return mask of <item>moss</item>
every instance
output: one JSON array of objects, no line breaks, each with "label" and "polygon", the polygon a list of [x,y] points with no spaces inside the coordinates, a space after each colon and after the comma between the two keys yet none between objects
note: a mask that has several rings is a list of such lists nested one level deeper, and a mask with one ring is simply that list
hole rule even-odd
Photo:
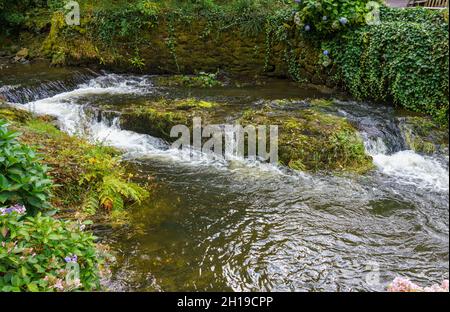
[{"label": "moss", "polygon": [[17,109],[9,107],[2,107],[1,101],[0,103],[0,117],[10,122],[25,122],[31,119],[31,114],[25,110]]},{"label": "moss", "polygon": [[312,109],[306,109],[296,112],[275,111],[266,107],[260,110],[251,112],[245,111],[241,120],[241,124],[268,125],[279,125],[279,157],[280,163],[296,170],[316,171],[321,170],[344,171],[360,173],[365,173],[373,168],[372,158],[366,154],[363,142],[358,133],[346,119],[332,115],[322,113]]},{"label": "moss", "polygon": [[52,56],[54,51],[54,47],[58,44],[58,40],[60,36],[60,32],[63,27],[64,27],[65,23],[64,15],[63,12],[55,12],[52,17],[51,20],[51,27],[48,35],[46,39],[43,43],[42,45],[42,49],[43,53],[49,56]]},{"label": "moss", "polygon": [[170,136],[170,132],[173,126],[180,125],[192,126],[192,121],[194,117],[201,117],[203,122],[211,121],[211,117],[216,109],[220,104],[213,102],[209,102],[190,98],[179,100],[164,100],[155,101],[128,107],[123,112],[121,118],[121,125],[126,129],[162,138],[168,141],[174,140]]},{"label": "moss", "polygon": [[333,105],[333,101],[329,99],[312,99],[310,102],[310,103],[312,106],[323,107],[329,107]]},{"label": "moss", "polygon": [[399,126],[406,144],[411,149],[417,152],[428,154],[432,154],[438,151],[448,148],[448,126],[439,126],[428,117],[415,116],[413,117],[404,117],[400,118],[400,124]]}]

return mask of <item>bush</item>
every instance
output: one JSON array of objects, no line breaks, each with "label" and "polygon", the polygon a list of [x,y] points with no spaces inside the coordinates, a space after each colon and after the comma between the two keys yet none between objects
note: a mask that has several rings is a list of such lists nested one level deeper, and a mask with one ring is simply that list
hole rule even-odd
[{"label": "bush", "polygon": [[47,175],[47,168],[39,163],[39,159],[34,151],[27,146],[19,143],[16,139],[19,135],[19,133],[7,130],[7,122],[0,120],[0,204],[11,205],[17,203],[23,204],[28,208],[28,212],[33,215],[40,211],[45,211],[51,208],[48,202],[52,186],[52,182]]},{"label": "bush", "polygon": [[0,291],[60,291],[83,290],[94,290],[99,288],[100,270],[104,262],[104,256],[96,250],[93,236],[89,233],[82,231],[84,225],[58,220],[48,216],[44,216],[39,213],[33,217],[22,216],[23,208],[19,209],[0,209]]},{"label": "bush", "polygon": [[343,30],[347,29],[351,26],[355,26],[363,24],[366,20],[366,17],[373,8],[370,4],[379,1],[363,0],[356,0],[352,1],[344,0],[323,0],[319,1],[315,0],[303,0],[301,1],[294,1],[298,3],[298,12],[296,15],[296,24],[305,32],[309,32],[322,35],[328,35]]},{"label": "bush", "polygon": [[0,31],[10,27],[18,27],[22,26],[29,17],[27,16],[27,12],[37,8],[48,8],[53,10],[61,8],[65,4],[65,0],[20,0],[16,1],[6,0],[0,0],[0,26],[3,25],[7,27],[0,27]]},{"label": "bush", "polygon": [[392,102],[413,111],[429,114],[442,123],[448,123],[449,89],[449,68],[448,24],[442,12],[423,9],[412,9],[402,10],[382,9],[381,24],[363,27],[336,40],[330,46],[331,57],[336,65],[337,71],[337,78],[352,95],[359,99],[370,99],[381,102]]}]

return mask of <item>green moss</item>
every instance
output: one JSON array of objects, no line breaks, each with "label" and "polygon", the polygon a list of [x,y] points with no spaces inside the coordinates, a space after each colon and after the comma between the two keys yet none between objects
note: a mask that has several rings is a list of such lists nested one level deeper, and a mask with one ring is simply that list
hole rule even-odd
[{"label": "green moss", "polygon": [[448,126],[438,126],[429,118],[416,116],[414,117],[406,117],[400,118],[400,129],[407,145],[411,149],[417,152],[428,154],[432,154],[440,150],[442,150],[448,147]]},{"label": "green moss", "polygon": [[31,119],[31,114],[28,112],[24,110],[17,109],[9,107],[2,107],[0,102],[0,114],[1,118],[5,119],[8,121],[13,122],[17,121],[18,122],[25,122]]},{"label": "green moss", "polygon": [[65,23],[64,14],[61,12],[55,12],[52,17],[51,22],[51,26],[50,31],[46,39],[43,43],[42,47],[43,53],[50,56],[53,55],[54,47],[58,44],[58,40],[60,36],[61,29],[64,27]]},{"label": "green moss", "polygon": [[344,171],[360,173],[365,173],[373,168],[372,158],[366,154],[363,142],[356,130],[343,118],[319,112],[312,109],[307,109],[294,113],[290,112],[274,111],[266,107],[259,111],[245,112],[241,120],[242,124],[269,125],[279,125],[279,157],[280,163],[296,170],[316,171],[321,170]]},{"label": "green moss", "polygon": [[323,107],[328,107],[333,105],[333,101],[329,99],[312,99],[310,102],[310,103],[312,106]]},{"label": "green moss", "polygon": [[164,100],[155,101],[128,107],[122,114],[121,123],[124,128],[138,132],[143,133],[162,138],[169,141],[174,140],[170,136],[170,132],[173,126],[180,125],[192,126],[192,121],[194,117],[201,117],[203,122],[208,122],[215,111],[220,104],[214,102],[210,102],[190,98],[179,100]]}]

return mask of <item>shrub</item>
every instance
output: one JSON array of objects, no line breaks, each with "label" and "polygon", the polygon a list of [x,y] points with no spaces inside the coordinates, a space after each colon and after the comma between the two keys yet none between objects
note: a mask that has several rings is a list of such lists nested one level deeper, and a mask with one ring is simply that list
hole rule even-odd
[{"label": "shrub", "polygon": [[17,203],[23,204],[28,207],[28,212],[33,215],[40,211],[45,211],[51,208],[48,202],[52,183],[47,174],[47,168],[39,163],[40,158],[38,158],[35,152],[29,147],[19,143],[16,138],[21,134],[16,132],[7,130],[7,122],[0,120],[0,204],[4,204],[11,205]]},{"label": "shrub", "polygon": [[299,1],[295,1],[298,6],[298,12],[296,15],[296,24],[305,32],[309,32],[322,35],[328,35],[342,30],[347,29],[351,26],[355,26],[363,24],[366,20],[366,17],[373,8],[372,3],[376,3],[379,1],[363,0],[356,0],[352,1],[344,0],[323,0],[319,1],[315,0],[303,0]]},{"label": "shrub", "polygon": [[99,289],[100,274],[105,257],[96,250],[93,236],[89,233],[82,231],[84,225],[58,220],[48,216],[44,216],[39,213],[35,216],[22,216],[23,209],[2,209],[0,213],[0,291],[56,291],[89,290]]}]

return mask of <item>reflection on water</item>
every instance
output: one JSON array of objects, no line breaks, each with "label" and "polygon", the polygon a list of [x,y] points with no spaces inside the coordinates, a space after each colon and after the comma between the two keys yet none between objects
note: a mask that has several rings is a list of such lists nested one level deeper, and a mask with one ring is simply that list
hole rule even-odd
[{"label": "reflection on water", "polygon": [[[419,283],[428,284],[448,278],[449,262],[449,208],[448,155],[425,156],[406,150],[396,123],[395,111],[390,108],[346,101],[337,102],[329,109],[331,113],[346,116],[360,131],[369,153],[374,156],[377,170],[365,176],[333,176],[325,174],[310,175],[262,164],[241,161],[215,162],[202,158],[194,162],[178,151],[169,149],[164,142],[148,135],[123,130],[119,126],[120,106],[139,103],[153,97],[193,97],[230,103],[230,114],[250,105],[257,105],[260,98],[271,99],[297,98],[290,109],[302,109],[304,98],[332,96],[309,88],[298,88],[287,82],[278,82],[258,87],[204,90],[155,88],[150,77],[108,74],[96,78],[82,77],[83,82],[74,87],[62,79],[63,89],[53,89],[52,94],[35,87],[27,87],[32,101],[20,106],[37,112],[56,116],[62,128],[73,134],[86,127],[92,138],[124,149],[128,158],[135,163],[142,176],[155,176],[158,186],[147,203],[131,209],[132,227],[101,235],[102,239],[110,243],[117,252],[118,260],[110,287],[117,290],[237,290],[285,290],[312,291],[383,290],[396,275],[404,275]],[[17,94],[3,79],[2,92],[12,101]],[[110,118],[90,117],[93,109],[97,112],[118,111]],[[13,84],[21,85],[20,79],[16,78]]]},{"label": "reflection on water", "polygon": [[[409,187],[402,189],[378,173],[362,178],[299,175],[290,173],[277,175],[258,172],[220,171],[209,168],[175,167],[161,161],[141,162],[141,170],[156,175],[160,188],[149,202],[141,207],[133,210],[133,220],[144,232],[125,238],[115,238],[121,251],[120,265],[112,285],[118,289],[159,290],[294,290],[309,291],[382,290],[395,274],[405,274],[425,284],[442,279],[448,271],[448,194],[433,193]],[[380,272],[380,284],[368,285],[366,281],[376,269]]]}]

